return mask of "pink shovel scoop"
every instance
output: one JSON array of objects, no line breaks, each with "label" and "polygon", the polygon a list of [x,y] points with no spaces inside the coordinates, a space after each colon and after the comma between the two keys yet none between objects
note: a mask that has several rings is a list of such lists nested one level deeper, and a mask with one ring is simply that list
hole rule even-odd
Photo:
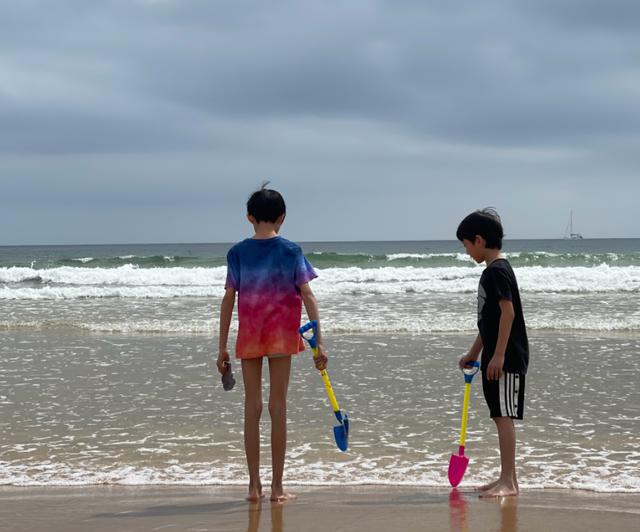
[{"label": "pink shovel scoop", "polygon": [[455,488],[461,482],[470,459],[464,455],[467,423],[468,411],[472,379],[479,370],[480,364],[476,361],[468,364],[463,370],[465,382],[465,387],[462,418],[461,425],[461,434],[459,444],[458,454],[452,454],[450,458],[448,473],[448,477],[451,485]]}]

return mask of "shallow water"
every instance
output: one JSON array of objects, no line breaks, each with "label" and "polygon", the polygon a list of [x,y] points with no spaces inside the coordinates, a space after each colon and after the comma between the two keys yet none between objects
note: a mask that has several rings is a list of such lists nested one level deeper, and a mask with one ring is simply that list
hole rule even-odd
[{"label": "shallow water", "polygon": [[[239,365],[235,365],[239,385],[232,392],[224,392],[214,371],[212,339],[201,336],[90,335],[4,332],[0,352],[3,368],[0,403],[0,482],[15,484],[135,483],[243,483],[246,478],[242,445],[242,381]],[[455,451],[464,383],[455,363],[472,337],[447,334],[405,335],[335,335],[326,343],[331,355],[330,373],[339,402],[349,414],[352,426],[349,453],[337,451],[332,436],[333,415],[307,351],[295,358],[290,390],[287,482],[305,484],[394,484],[445,485],[449,455]],[[527,383],[525,421],[518,423],[519,469],[522,486],[576,488],[604,491],[640,491],[639,387],[637,383],[639,340],[628,335],[589,336],[546,333],[532,335],[532,367]],[[487,413],[479,382],[474,382],[467,448],[471,463],[465,478],[466,485],[489,480],[498,473],[497,439]],[[269,478],[268,415],[265,408],[263,428],[264,475]]]}]

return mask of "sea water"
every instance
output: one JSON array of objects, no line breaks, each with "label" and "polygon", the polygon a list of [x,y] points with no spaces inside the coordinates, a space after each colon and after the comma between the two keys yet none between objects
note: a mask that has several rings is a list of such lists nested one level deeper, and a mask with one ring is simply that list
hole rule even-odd
[{"label": "sea water", "polygon": [[[233,364],[239,380],[235,390],[224,393],[215,368],[219,307],[226,274],[225,257],[229,244],[0,247],[0,483],[22,485],[117,483],[124,484],[238,484],[246,482],[242,436],[242,382],[239,364]],[[476,290],[482,267],[471,262],[458,242],[302,243],[303,248],[320,276],[311,283],[320,303],[331,377],[339,401],[352,420],[349,452],[340,453],[332,440],[333,415],[307,351],[294,359],[290,389],[288,462],[285,473],[288,484],[383,484],[445,486],[449,455],[456,451],[464,382],[455,363],[476,336]],[[524,421],[517,423],[519,470],[522,487],[580,488],[601,491],[640,491],[640,387],[638,383],[640,340],[640,239],[567,241],[505,241],[505,252],[518,277],[532,349]],[[465,485],[492,480],[499,472],[497,441],[478,382],[474,382],[467,445],[470,462]],[[268,416],[265,408],[263,431],[263,466],[265,479],[269,479]],[[268,370],[265,363],[265,402],[268,394]]]}]

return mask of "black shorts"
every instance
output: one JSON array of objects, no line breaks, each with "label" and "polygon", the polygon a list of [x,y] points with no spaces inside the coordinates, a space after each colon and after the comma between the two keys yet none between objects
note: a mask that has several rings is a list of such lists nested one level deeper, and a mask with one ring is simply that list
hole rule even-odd
[{"label": "black shorts", "polygon": [[508,417],[519,420],[523,419],[525,392],[525,374],[509,373],[503,372],[502,377],[498,380],[487,380],[486,371],[482,371],[482,381],[484,397],[489,408],[491,418],[500,417]]}]

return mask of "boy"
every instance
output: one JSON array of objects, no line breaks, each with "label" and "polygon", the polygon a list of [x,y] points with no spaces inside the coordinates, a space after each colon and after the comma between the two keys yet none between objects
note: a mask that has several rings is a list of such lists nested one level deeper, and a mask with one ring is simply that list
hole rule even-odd
[{"label": "boy", "polygon": [[[277,235],[285,219],[286,209],[284,198],[276,191],[265,188],[268,183],[252,194],[247,203],[247,217],[256,234],[232,247],[227,256],[227,278],[221,307],[218,370],[222,375],[226,372],[229,359],[227,344],[236,294],[238,292],[238,335],[236,345],[236,357],[241,360],[245,394],[244,444],[249,474],[249,491],[247,500],[256,501],[262,499],[262,487],[259,474],[259,423],[262,410],[262,373],[263,357],[268,359],[270,379],[269,410],[272,423],[271,441],[272,465],[271,501],[284,502],[296,497],[283,491],[283,474],[286,446],[286,403],[292,356],[305,349],[299,333],[302,301],[310,319],[320,321],[316,300],[308,282],[318,276],[304,255],[300,247]],[[325,367],[327,360],[318,326],[319,357],[314,360],[318,370]]]},{"label": "boy", "polygon": [[523,419],[525,380],[529,357],[528,341],[518,286],[515,275],[509,263],[501,254],[503,229],[500,218],[495,210],[489,208],[469,214],[459,225],[456,235],[464,246],[467,253],[478,263],[486,262],[486,267],[480,279],[478,291],[478,325],[479,333],[468,353],[459,360],[460,368],[477,359],[482,351],[481,369],[484,396],[498,431],[501,463],[501,474],[498,480],[480,488],[482,497],[495,497],[518,495],[518,489],[515,465],[516,438],[513,419]]}]

